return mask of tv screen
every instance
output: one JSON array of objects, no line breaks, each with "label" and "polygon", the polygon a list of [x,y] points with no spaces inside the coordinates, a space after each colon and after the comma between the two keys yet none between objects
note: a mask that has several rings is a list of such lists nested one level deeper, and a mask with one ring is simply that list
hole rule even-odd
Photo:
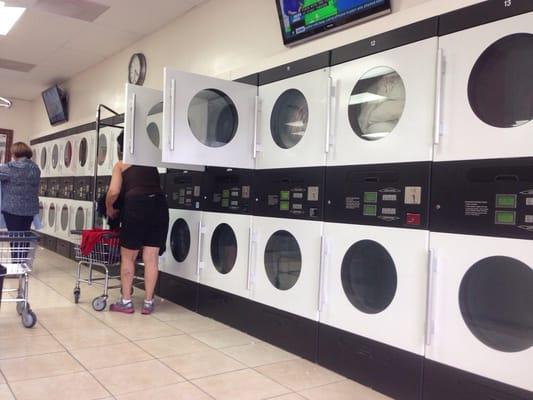
[{"label": "tv screen", "polygon": [[62,90],[56,85],[42,92],[42,96],[48,116],[51,125],[59,124],[59,123],[68,121],[67,104],[66,97]]},{"label": "tv screen", "polygon": [[295,43],[329,31],[335,30],[370,18],[389,13],[391,9],[390,4],[391,0],[275,0],[277,4],[278,13],[285,45],[290,45]]}]

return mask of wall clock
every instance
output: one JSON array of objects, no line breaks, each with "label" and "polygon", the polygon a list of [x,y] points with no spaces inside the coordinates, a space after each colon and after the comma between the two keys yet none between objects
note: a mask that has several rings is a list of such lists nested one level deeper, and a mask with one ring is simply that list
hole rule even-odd
[{"label": "wall clock", "polygon": [[142,85],[144,82],[146,74],[146,59],[143,53],[134,53],[130,59],[128,70],[128,79],[129,83],[137,85]]}]

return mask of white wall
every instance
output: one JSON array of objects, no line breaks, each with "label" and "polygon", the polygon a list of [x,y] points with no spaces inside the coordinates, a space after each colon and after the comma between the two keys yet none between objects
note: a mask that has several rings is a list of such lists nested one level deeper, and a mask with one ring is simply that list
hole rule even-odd
[{"label": "white wall", "polygon": [[33,127],[32,120],[34,116],[33,108],[33,104],[30,102],[22,100],[13,100],[13,104],[11,108],[7,109],[7,108],[0,107],[0,128],[12,130],[14,131],[13,140],[15,142],[20,141],[27,142],[32,135],[32,131]]},{"label": "white wall", "polygon": [[324,51],[385,31],[451,10],[479,2],[479,0],[393,0],[393,14],[292,48],[285,48],[283,44],[274,0],[210,0],[132,46],[81,73],[63,85],[68,90],[70,99],[70,122],[54,128],[49,125],[41,98],[33,101],[33,130],[31,136],[36,137],[94,120],[97,104],[103,103],[119,112],[124,112],[124,85],[127,79],[127,67],[130,56],[136,52],[143,52],[147,59],[147,76],[144,86],[162,89],[163,81],[163,67],[168,66],[187,71],[230,79],[256,72],[266,68]]}]

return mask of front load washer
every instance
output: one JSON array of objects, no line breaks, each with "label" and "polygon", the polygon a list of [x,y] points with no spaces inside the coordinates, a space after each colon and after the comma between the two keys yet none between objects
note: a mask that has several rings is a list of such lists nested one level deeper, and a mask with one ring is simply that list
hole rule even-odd
[{"label": "front load washer", "polygon": [[328,142],[331,99],[329,72],[329,51],[318,55],[284,65],[259,73],[259,106],[257,139],[255,155],[257,169],[321,166],[325,165]]},{"label": "front load washer", "polygon": [[488,1],[441,16],[439,27],[439,43],[441,58],[438,80],[441,90],[438,97],[441,106],[438,110],[436,124],[439,129],[435,138],[434,160],[441,161],[521,157],[530,157],[533,144],[533,105],[533,2],[526,0]]},{"label": "front load washer", "polygon": [[74,144],[75,159],[76,165],[76,172],[77,176],[94,176],[95,153],[96,149],[96,134],[94,130],[83,132],[72,136],[72,140]]},{"label": "front load washer", "polygon": [[422,386],[428,267],[429,164],[427,169],[420,169],[418,163],[381,164],[370,166],[350,166],[328,167],[326,173],[326,197],[324,235],[324,258],[320,294],[320,319],[318,349],[318,363],[396,399],[417,399]]},{"label": "front load washer", "polygon": [[321,259],[321,254],[325,167],[307,167],[270,170],[257,170],[255,180],[259,183],[255,189],[255,202],[252,222],[253,230],[250,266],[252,279],[252,299],[257,305],[253,310],[254,320],[252,334],[261,339],[311,360],[316,360],[316,345],[318,338],[318,299]]},{"label": "front load washer", "polygon": [[334,87],[333,126],[327,160],[327,166],[348,165],[358,165],[431,160],[432,154],[434,120],[435,74],[437,59],[437,18],[432,18],[388,32],[377,35],[333,50],[331,54],[332,60],[331,75]]}]

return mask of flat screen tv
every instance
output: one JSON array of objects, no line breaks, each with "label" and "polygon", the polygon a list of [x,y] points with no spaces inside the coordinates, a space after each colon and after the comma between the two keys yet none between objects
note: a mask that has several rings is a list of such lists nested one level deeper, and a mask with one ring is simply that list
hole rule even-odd
[{"label": "flat screen tv", "polygon": [[55,125],[64,122],[68,121],[68,114],[67,99],[66,95],[62,89],[56,85],[49,88],[42,92],[42,96],[48,116],[51,125]]},{"label": "flat screen tv", "polygon": [[285,45],[292,45],[297,43],[325,33],[333,31],[382,15],[390,13],[391,9],[391,0],[276,0],[279,19],[281,26],[283,39]]}]

